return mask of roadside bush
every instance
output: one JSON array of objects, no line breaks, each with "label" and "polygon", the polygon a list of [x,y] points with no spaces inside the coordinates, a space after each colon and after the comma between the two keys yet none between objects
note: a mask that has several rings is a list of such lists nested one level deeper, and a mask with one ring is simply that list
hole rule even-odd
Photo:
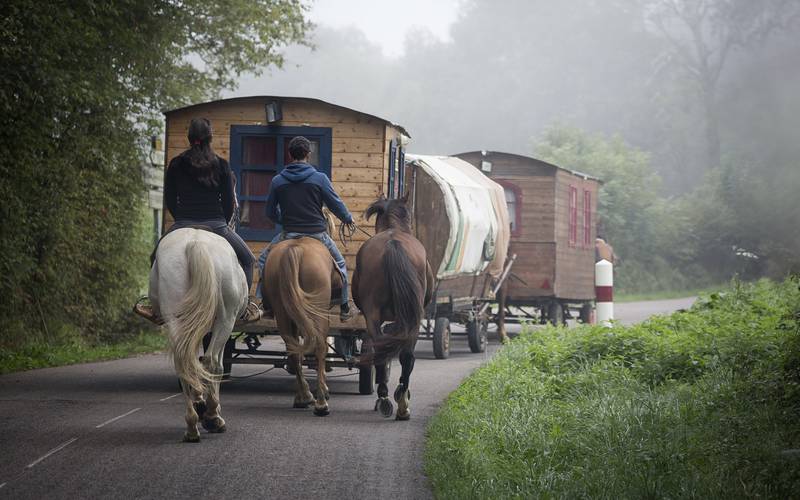
[{"label": "roadside bush", "polygon": [[800,491],[800,460],[792,449],[800,448],[800,425],[797,418],[800,407],[800,279],[789,279],[780,284],[763,281],[750,286],[734,282],[730,289],[701,298],[690,310],[656,318],[637,326],[554,328],[526,331],[455,390],[430,426],[425,466],[440,498],[707,498],[757,496],[786,499]]}]

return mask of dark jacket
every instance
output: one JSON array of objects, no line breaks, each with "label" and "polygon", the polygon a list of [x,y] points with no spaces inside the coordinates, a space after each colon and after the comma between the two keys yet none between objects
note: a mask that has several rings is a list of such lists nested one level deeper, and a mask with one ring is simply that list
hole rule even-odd
[{"label": "dark jacket", "polygon": [[218,186],[206,186],[197,180],[197,174],[189,160],[182,154],[172,159],[165,173],[164,186],[164,196],[165,204],[175,220],[189,219],[199,221],[219,219],[230,221],[234,211],[234,204],[235,196],[231,170],[227,161],[221,158],[217,157],[221,171]]},{"label": "dark jacket", "polygon": [[337,218],[346,223],[353,222],[351,214],[334,190],[327,176],[308,163],[296,162],[288,165],[277,175],[272,180],[266,203],[266,215],[275,222],[282,225],[285,231],[303,233],[319,233],[327,230],[327,224],[322,212],[323,205],[327,206]]}]

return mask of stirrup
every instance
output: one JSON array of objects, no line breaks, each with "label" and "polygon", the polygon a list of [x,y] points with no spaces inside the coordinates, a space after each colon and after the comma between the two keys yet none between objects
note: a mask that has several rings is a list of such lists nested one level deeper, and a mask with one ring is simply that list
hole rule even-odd
[{"label": "stirrup", "polygon": [[150,321],[159,326],[164,325],[164,320],[155,313],[151,305],[145,303],[148,299],[148,297],[144,296],[139,298],[136,303],[133,307],[133,312],[142,317]]}]

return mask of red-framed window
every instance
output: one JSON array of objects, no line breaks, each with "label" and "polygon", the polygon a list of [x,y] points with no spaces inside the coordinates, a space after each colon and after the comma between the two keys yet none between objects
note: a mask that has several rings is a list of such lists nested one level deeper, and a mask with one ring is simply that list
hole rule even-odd
[{"label": "red-framed window", "polygon": [[577,246],[577,216],[578,212],[577,208],[578,192],[577,187],[570,185],[569,188],[569,246]]},{"label": "red-framed window", "polygon": [[511,236],[520,236],[522,228],[521,218],[522,208],[522,191],[519,186],[507,180],[494,178],[493,180],[502,186],[504,190],[505,198],[511,223]]},{"label": "red-framed window", "polygon": [[592,221],[591,198],[591,191],[587,190],[583,190],[583,245],[587,248],[593,248],[592,233],[591,235]]}]

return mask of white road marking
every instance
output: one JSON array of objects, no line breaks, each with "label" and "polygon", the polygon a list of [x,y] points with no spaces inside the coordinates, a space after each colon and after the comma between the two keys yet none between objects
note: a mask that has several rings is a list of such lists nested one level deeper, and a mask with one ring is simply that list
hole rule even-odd
[{"label": "white road marking", "polygon": [[107,425],[141,410],[141,408],[136,408],[126,413],[113,418],[96,426],[97,429],[101,428]]},{"label": "white road marking", "polygon": [[182,394],[183,393],[178,393],[161,399],[159,401],[163,402],[164,401],[171,399],[178,396]]},{"label": "white road marking", "polygon": [[26,466],[26,468],[31,468],[52,455],[63,449],[74,442],[79,438],[75,437],[63,443],[57,447],[51,450],[41,457]]},{"label": "white road marking", "polygon": [[5,482],[1,484],[0,485],[0,489],[1,489],[6,486],[7,483]]}]

